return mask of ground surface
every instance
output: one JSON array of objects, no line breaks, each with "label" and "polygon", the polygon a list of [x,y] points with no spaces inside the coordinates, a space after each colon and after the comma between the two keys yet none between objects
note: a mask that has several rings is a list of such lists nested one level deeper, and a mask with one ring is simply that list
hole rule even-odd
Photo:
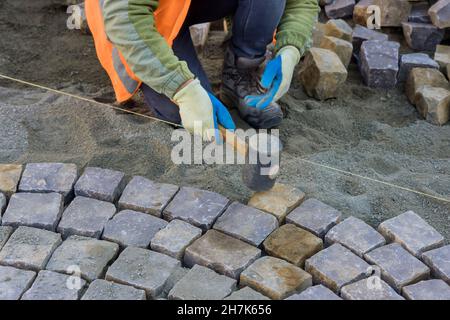
[{"label": "ground surface", "polygon": [[[401,88],[387,92],[370,89],[362,85],[356,66],[352,63],[348,82],[339,90],[339,98],[321,103],[307,97],[296,79],[289,95],[282,100],[286,118],[280,129],[284,147],[281,181],[304,190],[309,196],[317,198],[341,210],[344,214],[358,216],[374,226],[384,220],[409,210],[416,212],[450,240],[450,204],[386,186],[331,172],[299,161],[304,158],[438,196],[450,198],[450,125],[439,127],[426,123],[408,102]],[[240,171],[234,166],[175,166],[170,159],[171,145],[170,140],[171,130],[169,126],[107,110],[86,103],[36,90],[5,81],[0,81],[0,162],[20,162],[53,161],[74,162],[81,166],[94,165],[123,170],[128,175],[141,175],[161,181],[210,189],[242,202],[248,199],[250,192],[241,184]],[[63,7],[54,4],[55,0],[18,1],[7,0],[0,2],[0,72],[12,76],[91,97],[111,99],[111,87],[97,60],[91,38],[65,28],[66,15]],[[213,83],[218,84],[221,62],[220,38],[213,36],[204,60]]]}]

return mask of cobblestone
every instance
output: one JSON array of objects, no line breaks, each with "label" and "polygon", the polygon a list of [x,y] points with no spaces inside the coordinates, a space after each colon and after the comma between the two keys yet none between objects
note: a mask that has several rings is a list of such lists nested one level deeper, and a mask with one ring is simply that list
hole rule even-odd
[{"label": "cobblestone", "polygon": [[259,246],[267,237],[271,233],[278,227],[278,221],[274,216],[257,209],[235,202],[234,201],[226,210],[221,217],[219,217],[213,228],[224,233],[232,236],[255,246]]},{"label": "cobblestone", "polygon": [[125,182],[124,177],[124,173],[116,171],[94,167],[87,167],[84,172],[75,185],[75,195],[88,197],[109,202],[115,202],[122,191]]},{"label": "cobblestone", "polygon": [[66,201],[70,199],[74,184],[78,176],[78,170],[76,164],[52,163],[28,163],[25,167],[19,186],[19,192],[54,192],[62,194]]},{"label": "cobblestone", "polygon": [[9,238],[10,236],[13,232],[13,228],[12,227],[4,226],[0,226],[0,251],[5,244]]},{"label": "cobblestone", "polygon": [[163,210],[178,191],[179,187],[171,184],[157,183],[140,176],[134,176],[124,190],[118,203],[121,210],[129,209],[130,210],[139,211],[161,217]]},{"label": "cobblestone", "polygon": [[443,247],[428,251],[422,254],[422,258],[425,263],[430,267],[432,272],[434,276],[442,279],[450,285],[450,245],[448,245]]},{"label": "cobblestone", "polygon": [[187,187],[182,187],[169,204],[163,211],[163,215],[166,220],[180,219],[192,224],[203,229],[205,231],[211,228],[216,219],[222,214],[229,200],[221,195],[213,192]]},{"label": "cobblestone", "polygon": [[38,271],[44,268],[51,255],[61,242],[61,235],[45,230],[44,230],[22,226],[17,228],[15,232],[10,237],[0,252],[0,264],[7,265],[19,268],[28,269]]},{"label": "cobblestone", "polygon": [[80,273],[81,277],[89,281],[92,281],[103,276],[104,273],[107,266],[116,256],[118,254],[119,248],[117,244],[105,241],[73,235],[66,240],[56,249],[48,263],[46,269],[49,270],[64,273],[70,273],[74,272],[73,268],[76,267]]},{"label": "cobblestone", "polygon": [[125,210],[120,212],[111,220],[106,223],[102,239],[118,243],[121,247],[132,246],[144,248],[148,247],[156,233],[167,226],[167,222],[161,219],[151,215],[139,212],[129,210]]},{"label": "cobblestone", "polygon": [[2,193],[0,191],[0,224],[1,222],[1,215],[2,215],[4,210],[6,207],[7,201],[6,196]]},{"label": "cobblestone", "polygon": [[404,300],[403,297],[396,293],[396,291],[380,278],[375,278],[371,277],[371,278],[361,280],[357,282],[344,286],[341,290],[341,295],[344,299],[349,300]]},{"label": "cobblestone", "polygon": [[191,267],[197,264],[211,268],[217,272],[228,276],[237,280],[241,272],[261,255],[261,250],[242,241],[229,236],[215,230],[210,230],[204,235],[188,247],[185,252],[184,261],[187,266]]},{"label": "cobblestone", "polygon": [[17,187],[23,170],[22,165],[10,164],[0,164],[0,192],[4,192],[8,198],[17,191]]},{"label": "cobblestone", "polygon": [[46,229],[54,232],[62,214],[63,200],[61,195],[57,193],[48,193],[44,194],[34,193],[16,193],[11,198],[8,206],[3,216],[2,223],[4,225],[16,227],[23,225],[26,226]]},{"label": "cobblestone", "polygon": [[230,300],[235,301],[242,300],[240,301],[247,300],[270,300],[269,298],[258,292],[249,287],[245,287],[241,289],[234,292],[223,300]]},{"label": "cobblestone", "polygon": [[145,290],[148,298],[156,298],[162,293],[167,281],[176,268],[180,266],[180,262],[175,259],[159,253],[140,248],[127,247],[120,255],[117,259],[108,269],[105,279],[119,283],[133,286],[137,288]]},{"label": "cobblestone", "polygon": [[105,301],[120,300],[146,300],[146,295],[144,290],[137,289],[133,287],[112,282],[100,279],[97,279],[91,283],[83,296],[81,300],[101,300]]},{"label": "cobblestone", "polygon": [[32,271],[24,270],[19,269],[7,266],[0,266],[0,300],[19,300],[22,295],[25,291],[29,289],[36,275],[36,273]]},{"label": "cobblestone", "polygon": [[292,295],[289,297],[284,300],[343,300],[332,291],[326,287],[322,285],[315,285],[317,286],[310,287],[301,292],[302,293]]},{"label": "cobblestone", "polygon": [[421,281],[418,283],[404,287],[402,291],[404,296],[409,300],[450,300],[450,286],[442,280],[438,279],[430,279],[432,280]]},{"label": "cobblestone", "polygon": [[84,197],[76,197],[70,204],[63,213],[61,220],[57,228],[58,232],[62,234],[63,238],[66,238],[72,235],[77,235],[98,238],[100,237],[103,231],[104,227],[108,220],[112,218],[116,211],[115,206],[111,203],[106,202]]}]

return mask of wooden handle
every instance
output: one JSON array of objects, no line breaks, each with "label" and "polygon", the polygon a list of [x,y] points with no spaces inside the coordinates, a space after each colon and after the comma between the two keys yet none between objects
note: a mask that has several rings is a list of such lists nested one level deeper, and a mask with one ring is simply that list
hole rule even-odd
[{"label": "wooden handle", "polygon": [[240,138],[234,133],[230,131],[219,125],[219,130],[225,142],[238,152],[243,156],[246,157],[248,152],[248,146],[246,142]]}]

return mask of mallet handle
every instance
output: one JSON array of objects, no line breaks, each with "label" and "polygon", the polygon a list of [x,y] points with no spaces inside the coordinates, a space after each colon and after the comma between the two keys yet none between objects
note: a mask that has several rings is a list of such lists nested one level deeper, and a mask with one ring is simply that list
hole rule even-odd
[{"label": "mallet handle", "polygon": [[219,125],[219,130],[225,142],[238,152],[243,156],[246,157],[248,152],[248,146],[246,142],[240,138],[234,133],[230,131]]}]

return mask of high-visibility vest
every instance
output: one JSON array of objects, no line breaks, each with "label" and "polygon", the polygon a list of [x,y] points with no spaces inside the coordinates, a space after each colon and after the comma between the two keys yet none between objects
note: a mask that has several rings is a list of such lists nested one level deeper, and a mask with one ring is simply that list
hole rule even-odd
[{"label": "high-visibility vest", "polygon": [[[106,71],[110,78],[115,92],[117,101],[122,102],[129,100],[138,90],[142,82],[131,70],[120,52],[109,40],[105,31],[102,8],[105,0],[85,0],[85,4],[86,16],[89,27],[94,39],[97,56],[102,66]],[[171,47],[174,40],[182,27],[188,12],[191,0],[159,0],[158,9],[154,12],[156,27],[158,31],[165,39]]]}]

